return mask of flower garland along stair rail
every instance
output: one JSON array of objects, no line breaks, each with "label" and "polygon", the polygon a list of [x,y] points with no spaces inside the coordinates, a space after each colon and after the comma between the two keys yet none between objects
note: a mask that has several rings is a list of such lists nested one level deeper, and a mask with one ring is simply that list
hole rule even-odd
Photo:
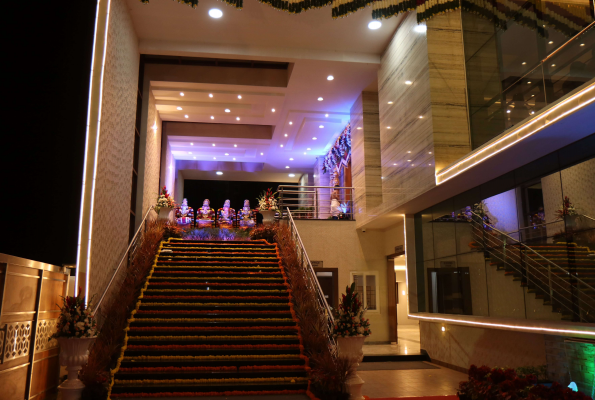
[{"label": "flower garland along stair rail", "polygon": [[174,398],[211,396],[308,394],[308,360],[305,355],[290,292],[276,245],[260,240],[241,242],[193,241],[172,238],[162,244],[127,329],[126,342],[116,368],[112,372],[110,398]]}]

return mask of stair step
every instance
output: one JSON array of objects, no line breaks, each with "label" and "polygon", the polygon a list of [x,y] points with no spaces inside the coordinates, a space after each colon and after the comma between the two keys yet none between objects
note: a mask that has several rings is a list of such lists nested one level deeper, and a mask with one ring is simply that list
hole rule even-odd
[{"label": "stair step", "polygon": [[170,379],[231,379],[256,378],[301,377],[299,378],[307,377],[307,372],[304,368],[280,369],[267,369],[239,370],[233,366],[233,370],[213,371],[193,371],[188,369],[184,370],[169,371],[155,371],[150,368],[141,369],[136,371],[119,371],[115,376],[116,380],[132,380],[153,379],[157,380]]}]

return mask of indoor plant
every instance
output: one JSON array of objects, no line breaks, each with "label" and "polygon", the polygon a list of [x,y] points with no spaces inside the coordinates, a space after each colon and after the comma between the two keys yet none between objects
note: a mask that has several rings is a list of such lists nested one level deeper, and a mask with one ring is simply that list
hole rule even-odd
[{"label": "indoor plant", "polygon": [[362,349],[365,338],[371,334],[369,319],[364,318],[365,310],[355,290],[355,281],[346,288],[346,293],[342,295],[341,302],[335,315],[335,319],[333,329],[333,334],[337,341],[338,350],[340,355],[354,360],[353,373],[346,383],[349,388],[350,395],[350,399],[358,400],[363,399],[361,392],[361,388],[364,382],[356,373],[357,367],[363,358],[363,353]]},{"label": "indoor plant", "polygon": [[261,194],[261,195],[257,200],[259,204],[259,211],[263,216],[263,223],[270,223],[274,221],[274,217],[278,207],[276,196],[277,192],[272,192],[272,188],[269,188]]},{"label": "indoor plant", "polygon": [[60,310],[60,315],[56,332],[51,338],[57,338],[60,345],[60,365],[67,367],[68,377],[59,387],[63,400],[76,400],[80,399],[84,384],[78,379],[78,373],[87,362],[89,354],[89,348],[95,340],[97,336],[97,327],[92,308],[91,303],[87,304],[80,288],[79,293],[76,297],[69,296],[63,297],[63,304]]}]

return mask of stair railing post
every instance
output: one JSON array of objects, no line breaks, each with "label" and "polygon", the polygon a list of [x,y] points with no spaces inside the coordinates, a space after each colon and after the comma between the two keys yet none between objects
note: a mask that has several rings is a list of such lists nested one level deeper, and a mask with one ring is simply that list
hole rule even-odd
[{"label": "stair railing post", "polygon": [[318,218],[319,220],[318,199],[318,189],[316,186],[315,191],[314,208],[314,214],[317,220]]}]

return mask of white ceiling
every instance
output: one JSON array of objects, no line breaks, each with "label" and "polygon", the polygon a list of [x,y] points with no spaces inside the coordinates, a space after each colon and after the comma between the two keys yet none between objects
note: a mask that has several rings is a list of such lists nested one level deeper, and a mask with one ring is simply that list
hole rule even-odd
[{"label": "white ceiling", "polygon": [[[239,139],[220,137],[171,137],[169,143],[176,160],[219,161],[265,163],[261,174],[278,180],[280,174],[295,173],[297,180],[302,173],[311,172],[317,156],[324,155],[349,121],[350,108],[363,90],[377,90],[377,72],[381,54],[396,29],[398,17],[383,21],[383,27],[375,31],[369,30],[366,25],[371,19],[371,10],[367,9],[338,20],[333,20],[329,7],[294,15],[278,11],[256,1],[247,0],[242,11],[213,0],[201,0],[197,10],[170,0],[153,0],[147,5],[134,0],[129,0],[128,4],[142,52],[154,54],[278,61],[291,63],[287,88],[237,85],[151,81],[151,87],[160,116],[165,121],[267,125],[275,127],[271,140],[249,138]],[[220,20],[211,19],[206,12],[211,8],[220,8],[224,14]],[[185,176],[204,176],[203,172],[197,175],[184,172]],[[328,82],[327,75],[334,75],[334,80]]]}]

